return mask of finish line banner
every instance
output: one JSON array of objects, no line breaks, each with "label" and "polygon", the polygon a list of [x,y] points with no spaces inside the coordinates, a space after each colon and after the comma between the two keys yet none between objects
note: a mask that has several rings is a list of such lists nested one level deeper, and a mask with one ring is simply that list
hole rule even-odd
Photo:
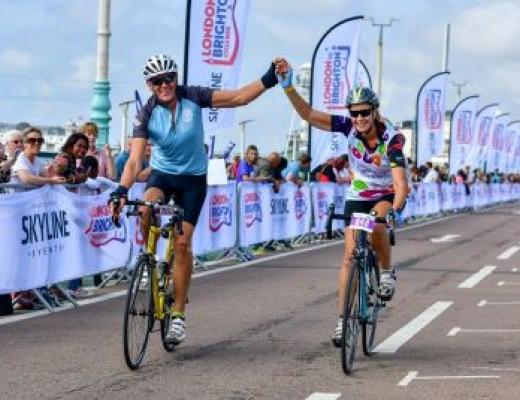
[{"label": "finish line banner", "polygon": [[0,242],[2,247],[0,271],[0,293],[31,289],[112,269],[116,266],[126,265],[130,250],[129,231],[127,221],[123,218],[120,228],[114,226],[107,207],[108,191],[98,195],[88,195],[73,193],[60,186],[47,186],[31,191],[0,195]]},{"label": "finish line banner", "polygon": [[[200,0],[192,0],[188,2],[189,28],[187,35],[187,67],[185,71],[185,82],[189,85],[207,86],[216,89],[233,89],[237,88],[240,73],[250,0],[220,0],[216,1]],[[230,109],[209,108],[203,110],[203,121],[205,131],[209,133],[231,126],[233,122],[234,111]]]}]

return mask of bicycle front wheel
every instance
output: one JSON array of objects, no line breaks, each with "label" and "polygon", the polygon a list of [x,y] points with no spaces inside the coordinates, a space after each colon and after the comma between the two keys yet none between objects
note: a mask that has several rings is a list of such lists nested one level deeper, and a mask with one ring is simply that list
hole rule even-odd
[{"label": "bicycle front wheel", "polygon": [[359,274],[360,268],[356,259],[352,259],[345,295],[341,347],[341,351],[342,367],[345,374],[350,374],[352,371],[356,350],[359,331],[358,316],[358,300]]},{"label": "bicycle front wheel", "polygon": [[147,260],[143,259],[139,259],[134,269],[128,289],[125,308],[123,328],[123,343],[124,355],[127,366],[133,370],[138,369],[144,357],[149,336],[154,320],[152,290],[152,271],[151,266]]},{"label": "bicycle front wheel", "polygon": [[369,270],[368,276],[366,300],[367,302],[367,318],[363,321],[362,328],[362,337],[363,351],[365,355],[370,356],[374,354],[373,350],[377,325],[378,314],[381,306],[377,293],[379,287],[380,277],[379,268],[378,268],[374,254],[370,251],[367,263],[367,267]]}]

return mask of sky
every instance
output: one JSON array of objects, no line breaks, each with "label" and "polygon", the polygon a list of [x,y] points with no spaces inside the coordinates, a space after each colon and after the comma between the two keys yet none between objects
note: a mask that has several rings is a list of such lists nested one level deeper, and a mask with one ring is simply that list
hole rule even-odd
[{"label": "sky", "polygon": [[[375,79],[376,49],[378,31],[368,20],[371,16],[377,22],[386,22],[391,18],[399,19],[384,34],[383,74],[381,107],[384,116],[395,122],[414,118],[417,90],[425,79],[442,69],[445,25],[451,23],[450,82],[467,84],[462,88],[462,96],[480,95],[480,106],[499,101],[501,111],[511,113],[512,120],[520,118],[520,45],[520,1],[516,0],[284,0],[251,0],[240,82],[241,86],[258,79],[266,70],[274,56],[285,56],[292,65],[298,66],[310,60],[316,44],[329,27],[348,16],[364,15],[367,19],[362,28],[360,56]],[[16,123],[26,121],[35,125],[62,125],[71,120],[89,120],[96,61],[97,0],[0,0],[0,122]],[[186,0],[112,0],[109,75],[111,86],[111,143],[115,145],[119,142],[122,115],[117,103],[132,99],[134,90],[138,89],[144,99],[149,94],[140,75],[144,60],[154,53],[170,53],[182,67]],[[274,88],[252,103],[237,110],[235,120],[253,119],[247,126],[246,144],[257,144],[261,154],[285,149],[292,109],[280,88]],[[215,150],[222,150],[230,140],[239,141],[238,124],[218,134]],[[446,105],[451,109],[458,100],[455,87],[450,83]],[[131,107],[129,118],[131,122],[135,110]]]}]

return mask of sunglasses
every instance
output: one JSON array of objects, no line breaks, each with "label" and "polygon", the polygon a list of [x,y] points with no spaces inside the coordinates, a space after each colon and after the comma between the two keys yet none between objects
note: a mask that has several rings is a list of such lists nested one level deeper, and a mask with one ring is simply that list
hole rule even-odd
[{"label": "sunglasses", "polygon": [[359,116],[363,117],[367,117],[372,113],[373,109],[369,108],[371,109],[364,109],[356,111],[350,111],[350,114],[351,118],[356,118]]},{"label": "sunglasses", "polygon": [[11,140],[10,142],[14,144],[19,144],[23,142],[20,140]]},{"label": "sunglasses", "polygon": [[173,82],[176,78],[176,74],[167,74],[165,75],[164,75],[152,78],[148,81],[154,86],[160,86],[164,83],[169,84]]},{"label": "sunglasses", "polygon": [[27,138],[26,140],[25,138],[25,143],[30,144],[37,144],[42,145],[44,143],[44,139],[42,138]]}]

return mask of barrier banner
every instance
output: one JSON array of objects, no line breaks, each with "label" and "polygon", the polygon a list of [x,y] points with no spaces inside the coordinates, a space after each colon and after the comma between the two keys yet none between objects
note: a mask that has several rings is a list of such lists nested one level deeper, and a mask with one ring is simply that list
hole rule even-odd
[{"label": "barrier banner", "polygon": [[[314,51],[311,66],[311,77],[310,104],[314,109],[332,114],[347,115],[345,101],[349,91],[353,88],[357,77],[360,29],[364,17],[359,16],[343,20],[330,28],[319,41]],[[309,144],[311,159],[311,170],[332,157],[337,157],[345,152],[346,138],[342,133],[334,132],[326,132],[310,126],[309,137]]]},{"label": "barrier banner", "polygon": [[480,109],[477,114],[475,124],[475,133],[472,137],[470,152],[467,164],[471,165],[471,169],[483,169],[487,158],[487,147],[491,137],[491,134],[495,117],[498,107],[498,103],[492,103]]},{"label": "barrier banner", "polygon": [[114,226],[107,207],[108,191],[97,195],[87,195],[68,192],[63,186],[46,186],[31,191],[0,195],[0,243],[2,243],[2,258],[0,270],[0,293],[30,289],[50,284],[93,274],[112,269],[117,265],[124,265],[128,260],[130,249],[128,222],[123,216],[120,228]]},{"label": "barrier banner", "polygon": [[444,211],[449,211],[453,209],[453,205],[451,201],[452,199],[449,192],[450,186],[447,182],[442,182],[440,185],[440,195],[441,209]]},{"label": "barrier banner", "polygon": [[423,165],[433,157],[441,154],[444,147],[444,135],[445,103],[446,85],[449,74],[450,73],[446,71],[435,74],[427,79],[420,88],[417,95],[416,118],[417,125],[416,140],[416,145],[417,165]]},{"label": "barrier banner", "polygon": [[270,214],[271,212],[271,206],[270,202],[271,198],[272,185],[247,182],[241,182],[239,185],[238,203],[239,207],[239,242],[240,246],[245,246],[270,240],[272,231]]},{"label": "barrier banner", "polygon": [[300,187],[290,184],[285,184],[294,186],[294,190],[293,194],[294,200],[294,218],[295,216],[293,235],[289,236],[292,237],[302,235],[310,231],[311,217],[311,201],[310,188],[307,183]]},{"label": "barrier banner", "polygon": [[450,127],[450,144],[449,163],[450,175],[456,175],[458,170],[464,168],[467,164],[470,149],[473,135],[476,117],[478,101],[479,96],[470,96],[460,101],[453,110]]},{"label": "barrier banner", "polygon": [[[245,38],[250,2],[249,0],[224,0],[220,1],[190,0],[187,11],[189,18],[186,25],[187,32],[186,37],[187,42],[185,58],[187,62],[184,71],[184,80],[186,84],[191,85],[207,86],[216,89],[237,89],[241,68],[241,63],[245,42]],[[205,131],[209,133],[231,126],[233,122],[234,109],[211,108],[203,110],[203,121]]]},{"label": "barrier banner", "polygon": [[330,204],[334,202],[335,194],[335,183],[313,183],[311,192],[312,198],[314,222],[314,233],[323,233],[326,231],[326,227],[325,227],[328,215],[328,208]]}]

